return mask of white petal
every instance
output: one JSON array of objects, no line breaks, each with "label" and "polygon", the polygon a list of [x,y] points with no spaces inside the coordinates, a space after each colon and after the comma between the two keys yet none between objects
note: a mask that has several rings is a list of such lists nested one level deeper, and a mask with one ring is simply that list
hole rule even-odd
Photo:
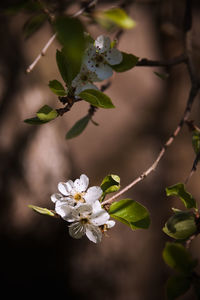
[{"label": "white petal", "polygon": [[68,196],[69,196],[71,191],[73,187],[73,181],[69,180],[69,181],[65,183],[66,182],[60,182],[58,185],[58,189],[63,195]]},{"label": "white petal", "polygon": [[121,62],[123,58],[122,54],[121,53],[118,49],[114,48],[110,49],[109,52],[108,50],[104,56],[105,60],[111,65],[115,65],[121,63]]},{"label": "white petal", "polygon": [[96,213],[102,210],[102,207],[100,201],[96,200],[98,201],[96,201],[92,204],[93,212],[94,213]]},{"label": "white petal", "polygon": [[89,178],[84,174],[83,173],[80,177],[80,179],[76,179],[74,182],[74,187],[76,190],[76,191],[80,193],[86,191],[87,188],[89,183]]},{"label": "white petal", "polygon": [[87,204],[80,204],[79,206],[74,208],[73,212],[73,216],[77,219],[80,219],[81,216],[87,216],[91,214],[92,212],[92,206]]},{"label": "white petal", "polygon": [[115,225],[115,221],[111,220],[109,220],[105,223],[107,226],[107,228],[111,228]]},{"label": "white petal", "polygon": [[63,199],[63,195],[59,194],[60,193],[56,193],[52,195],[51,196],[51,201],[54,203],[59,200]]},{"label": "white petal", "polygon": [[102,210],[96,213],[91,215],[91,223],[96,226],[100,226],[103,225],[109,220],[110,216],[103,208]]},{"label": "white petal", "polygon": [[61,216],[61,217],[67,221],[72,222],[74,221],[74,217],[72,215],[73,208],[70,207],[67,202],[59,201],[57,201],[55,206],[55,210],[57,214]]},{"label": "white petal", "polygon": [[108,65],[105,63],[99,63],[99,65],[97,68],[95,65],[94,70],[94,71],[97,75],[98,78],[102,80],[108,79],[108,78],[112,76],[113,72],[112,68]]},{"label": "white petal", "polygon": [[85,199],[86,203],[90,204],[94,204],[101,196],[102,194],[102,190],[101,188],[97,186],[92,186],[94,187],[90,187],[87,191],[85,195],[82,197]]},{"label": "white petal", "polygon": [[101,230],[97,227],[93,225],[89,224],[87,224],[86,227],[86,235],[90,241],[95,242],[93,243],[97,243],[101,241],[102,235]]},{"label": "white petal", "polygon": [[102,35],[100,35],[95,41],[95,46],[99,52],[99,53],[103,53],[109,50],[110,48],[110,38]]},{"label": "white petal", "polygon": [[70,236],[76,239],[80,239],[83,235],[84,237],[85,231],[85,226],[84,226],[79,222],[76,222],[72,223],[69,227],[69,232]]}]

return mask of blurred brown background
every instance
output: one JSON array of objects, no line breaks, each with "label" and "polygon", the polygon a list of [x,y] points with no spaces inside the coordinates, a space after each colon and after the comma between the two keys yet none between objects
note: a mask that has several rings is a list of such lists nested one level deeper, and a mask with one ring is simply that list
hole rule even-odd
[{"label": "blurred brown background", "polygon": [[[179,65],[169,69],[137,67],[125,73],[114,75],[111,87],[106,91],[117,108],[113,110],[98,110],[93,119],[101,125],[96,127],[91,123],[81,136],[68,141],[64,139],[66,133],[78,119],[85,115],[89,105],[82,103],[76,104],[69,113],[48,124],[36,127],[25,124],[23,120],[32,116],[42,105],[47,104],[57,108],[62,106],[48,88],[49,80],[60,79],[55,60],[55,50],[61,46],[56,42],[50,47],[46,55],[29,75],[25,74],[26,67],[32,62],[48,40],[52,33],[48,25],[25,42],[21,30],[27,15],[7,16],[0,14],[1,45],[0,50],[0,196],[1,277],[1,293],[23,297],[36,296],[46,299],[50,297],[61,297],[65,299],[130,300],[157,300],[164,299],[164,283],[171,272],[162,260],[161,252],[167,239],[161,229],[171,212],[170,207],[182,207],[178,200],[165,197],[165,187],[186,179],[195,157],[191,143],[191,135],[185,126],[165,155],[155,172],[148,177],[125,195],[145,205],[151,213],[152,222],[149,230],[141,230],[133,232],[126,226],[118,223],[109,233],[109,237],[104,237],[101,244],[95,245],[86,239],[76,240],[69,237],[67,225],[64,221],[38,215],[28,208],[28,203],[44,207],[53,208],[50,198],[51,194],[57,192],[57,182],[78,178],[84,172],[90,179],[90,185],[99,185],[104,176],[110,173],[119,174],[123,187],[138,176],[151,165],[163,144],[175,128],[182,116],[188,96],[190,82],[185,65]],[[182,27],[184,11],[184,1],[141,1],[133,1],[130,10],[130,14],[138,24],[135,28],[124,33],[120,40],[119,49],[139,56],[157,60],[168,59],[183,53],[184,45],[184,37]],[[193,36],[196,63],[198,65],[199,41],[199,2],[194,0],[193,15],[194,13]],[[198,201],[200,195],[199,182],[199,171],[197,171],[188,184],[188,189]],[[199,126],[199,99],[196,99],[191,117]],[[105,31],[95,26],[87,27],[94,38]],[[198,251],[199,243],[198,238],[192,244],[192,253],[200,259]],[[155,71],[169,74],[168,80],[162,80],[154,74]],[[189,292],[183,299],[193,299]],[[71,7],[75,12],[78,6]],[[107,7],[104,2],[101,7]]]}]

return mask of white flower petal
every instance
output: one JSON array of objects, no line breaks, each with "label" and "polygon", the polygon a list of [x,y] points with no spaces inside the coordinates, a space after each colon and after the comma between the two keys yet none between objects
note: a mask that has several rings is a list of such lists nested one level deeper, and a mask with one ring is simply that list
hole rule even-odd
[{"label": "white flower petal", "polygon": [[72,223],[69,227],[69,232],[70,236],[76,239],[80,239],[81,237],[85,235],[85,226],[84,226],[79,222],[76,222]]},{"label": "white flower petal", "polygon": [[113,227],[115,225],[115,221],[111,220],[109,220],[104,224],[106,224],[108,229]]},{"label": "white flower petal", "polygon": [[87,191],[85,195],[83,197],[85,200],[87,204],[93,204],[101,197],[102,193],[103,193],[101,188],[97,186],[92,186],[94,187],[90,187]]},{"label": "white flower petal", "polygon": [[69,196],[73,186],[73,181],[69,180],[71,181],[65,182],[67,183],[63,182],[60,182],[58,185],[58,189],[63,195],[68,196]]},{"label": "white flower petal", "polygon": [[103,53],[109,50],[110,48],[110,38],[102,35],[100,35],[95,41],[95,46],[99,52],[99,53]]},{"label": "white flower petal", "polygon": [[123,58],[122,54],[118,49],[114,48],[110,49],[110,50],[106,52],[105,56],[104,56],[106,61],[111,65],[115,65],[121,63],[121,62]]},{"label": "white flower petal", "polygon": [[56,193],[52,195],[51,196],[51,201],[54,203],[59,200],[63,199],[63,195],[59,194],[60,193]]},{"label": "white flower petal", "polygon": [[98,88],[94,85],[90,83],[88,83],[83,85],[77,86],[77,87],[75,91],[75,95],[77,96],[83,91],[87,89],[91,89],[98,90]]},{"label": "white flower petal", "polygon": [[105,63],[98,63],[100,64],[96,67],[97,66],[94,66],[93,71],[96,73],[98,78],[102,80],[108,79],[108,78],[112,76],[113,72],[112,68],[108,65]]},{"label": "white flower petal", "polygon": [[87,187],[88,187],[89,181],[88,177],[84,174],[83,173],[80,177],[80,179],[76,179],[74,182],[74,187],[76,191],[80,193],[86,191]]},{"label": "white flower petal", "polygon": [[104,209],[100,209],[102,210],[96,213],[91,215],[91,223],[96,226],[100,226],[103,225],[109,220],[110,216]]},{"label": "white flower petal", "polygon": [[102,207],[100,201],[96,200],[98,201],[96,201],[92,204],[93,212],[94,213],[96,213],[102,210]]},{"label": "white flower petal", "polygon": [[101,230],[97,227],[93,225],[89,224],[88,224],[84,227],[86,227],[86,235],[90,241],[95,242],[93,243],[97,243],[101,241],[102,235]]},{"label": "white flower petal", "polygon": [[93,210],[91,205],[87,204],[83,203],[85,204],[80,204],[79,206],[74,208],[73,211],[73,216],[78,220],[81,218],[79,217],[86,216],[91,215],[91,214]]},{"label": "white flower petal", "polygon": [[64,219],[69,222],[73,222],[74,221],[74,217],[72,215],[73,208],[70,207],[67,202],[59,201],[57,201],[55,206],[55,210],[58,215],[59,215]]}]

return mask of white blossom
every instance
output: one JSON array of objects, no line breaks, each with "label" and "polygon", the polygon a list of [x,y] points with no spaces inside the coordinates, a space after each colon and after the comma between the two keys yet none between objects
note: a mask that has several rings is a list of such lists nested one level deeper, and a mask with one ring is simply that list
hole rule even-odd
[{"label": "white blossom", "polygon": [[107,223],[110,217],[106,210],[102,208],[100,203],[97,199],[97,201],[91,205],[85,204],[82,205],[77,208],[71,208],[71,213],[68,213],[65,219],[69,222],[73,222],[72,223],[69,227],[69,233],[73,238],[78,239],[85,235],[89,238],[88,239],[95,243],[97,243],[101,241],[102,236],[102,232],[100,228],[100,226],[101,226]]},{"label": "white blossom", "polygon": [[119,64],[122,60],[122,55],[120,51],[115,48],[111,48],[111,45],[110,38],[102,35],[95,40],[95,42],[93,46],[92,44],[87,48],[85,56],[84,61],[88,69],[96,74],[99,79],[103,80],[108,78],[112,76],[113,71],[110,65],[114,65]]},{"label": "white blossom", "polygon": [[92,83],[95,82],[101,81],[94,72],[91,72],[91,71],[87,69],[87,67],[83,64],[80,71],[77,76],[73,79],[72,83],[72,87],[76,88],[75,89],[75,96],[77,96],[83,91],[87,89],[94,89],[98,90],[98,88]]},{"label": "white blossom", "polygon": [[95,186],[88,188],[89,183],[89,179],[85,174],[81,174],[80,179],[76,179],[73,183],[72,179],[66,182],[60,182],[58,185],[58,189],[60,193],[56,193],[51,196],[51,200],[55,203],[55,209],[56,213],[60,215],[64,219],[69,211],[68,206],[75,207],[75,206],[79,206],[84,203],[91,204],[95,203],[95,202],[101,198],[102,192],[101,188],[97,186]]}]

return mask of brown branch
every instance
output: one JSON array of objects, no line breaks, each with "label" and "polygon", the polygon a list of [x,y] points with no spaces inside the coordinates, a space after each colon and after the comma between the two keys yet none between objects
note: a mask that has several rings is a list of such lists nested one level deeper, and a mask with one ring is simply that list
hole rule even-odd
[{"label": "brown branch", "polygon": [[188,119],[191,111],[192,105],[197,94],[199,90],[199,85],[192,85],[187,102],[187,103],[183,116],[180,121],[178,125],[171,136],[170,137],[166,142],[159,153],[157,157],[151,166],[144,172],[123,189],[112,197],[102,202],[102,205],[110,204],[138,183],[143,180],[151,173],[155,170],[158,164],[168,148],[169,148],[179,133],[184,124]]},{"label": "brown branch", "polygon": [[165,61],[157,61],[151,60],[144,58],[138,61],[136,65],[136,66],[149,67],[156,67],[154,66],[163,67],[168,67],[177,65],[183,63],[187,63],[188,59],[187,55],[185,54],[183,54],[179,56],[169,60]]}]

